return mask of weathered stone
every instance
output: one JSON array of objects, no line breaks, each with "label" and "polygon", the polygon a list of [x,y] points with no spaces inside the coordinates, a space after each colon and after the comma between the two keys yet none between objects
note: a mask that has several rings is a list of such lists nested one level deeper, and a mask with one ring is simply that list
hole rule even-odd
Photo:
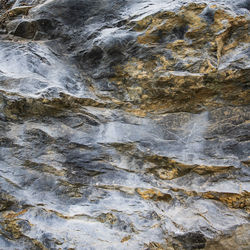
[{"label": "weathered stone", "polygon": [[250,174],[249,165],[250,140],[249,79],[249,1],[220,0],[216,1],[196,0],[192,1],[148,0],[121,1],[101,0],[15,0],[0,2],[0,202],[0,249],[7,249],[191,249],[249,249]]}]

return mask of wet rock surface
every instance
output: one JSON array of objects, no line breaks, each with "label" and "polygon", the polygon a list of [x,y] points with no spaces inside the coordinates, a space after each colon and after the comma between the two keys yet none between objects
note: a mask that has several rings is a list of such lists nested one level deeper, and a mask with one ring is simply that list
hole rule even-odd
[{"label": "wet rock surface", "polygon": [[250,138],[249,73],[250,62],[249,37],[249,1],[202,1],[138,0],[134,1],[86,0],[1,0],[0,5],[0,235],[0,249],[249,249],[250,176],[249,167]]}]

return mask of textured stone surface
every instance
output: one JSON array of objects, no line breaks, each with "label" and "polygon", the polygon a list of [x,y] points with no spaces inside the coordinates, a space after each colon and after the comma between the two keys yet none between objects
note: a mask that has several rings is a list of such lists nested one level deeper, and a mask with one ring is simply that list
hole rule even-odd
[{"label": "textured stone surface", "polygon": [[249,167],[250,138],[249,85],[250,52],[249,47],[249,1],[202,1],[138,0],[130,1],[114,0],[1,0],[0,5],[0,222],[0,249],[231,249],[249,249],[250,176]]}]

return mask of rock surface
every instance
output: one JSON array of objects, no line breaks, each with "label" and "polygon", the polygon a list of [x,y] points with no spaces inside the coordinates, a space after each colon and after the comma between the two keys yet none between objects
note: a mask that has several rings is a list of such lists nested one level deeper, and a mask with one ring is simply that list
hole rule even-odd
[{"label": "rock surface", "polygon": [[250,116],[249,72],[250,68],[249,29],[249,1],[229,0],[211,1],[147,0],[0,0],[0,212],[0,249],[207,249],[250,249],[250,243],[250,173],[249,168],[250,138],[249,134]]}]

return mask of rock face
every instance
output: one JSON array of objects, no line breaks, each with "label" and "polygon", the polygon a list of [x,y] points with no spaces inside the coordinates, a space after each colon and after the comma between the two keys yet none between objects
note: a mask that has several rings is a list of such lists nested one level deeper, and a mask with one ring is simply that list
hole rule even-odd
[{"label": "rock face", "polygon": [[249,127],[250,113],[249,72],[250,68],[249,29],[249,1],[229,0],[211,1],[133,0],[0,0],[0,7],[0,224],[0,249],[7,249],[216,249],[250,249],[250,180],[249,161],[250,146]]}]

